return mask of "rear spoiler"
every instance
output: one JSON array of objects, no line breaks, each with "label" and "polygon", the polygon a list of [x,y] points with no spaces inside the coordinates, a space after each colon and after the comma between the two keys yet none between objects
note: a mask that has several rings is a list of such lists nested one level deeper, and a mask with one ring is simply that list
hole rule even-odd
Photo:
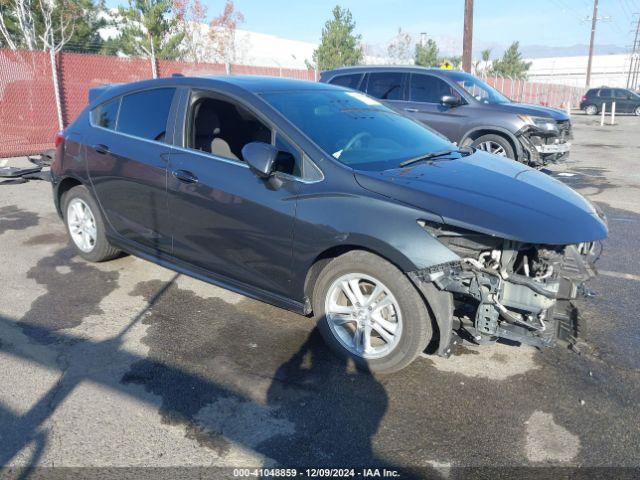
[{"label": "rear spoiler", "polygon": [[88,101],[90,105],[92,103],[110,89],[116,86],[121,85],[119,82],[115,84],[105,84],[94,87],[89,89],[88,94]]}]

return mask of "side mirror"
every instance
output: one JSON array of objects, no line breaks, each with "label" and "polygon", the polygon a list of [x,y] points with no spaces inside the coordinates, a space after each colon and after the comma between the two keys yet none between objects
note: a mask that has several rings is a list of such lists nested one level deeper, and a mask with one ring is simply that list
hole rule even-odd
[{"label": "side mirror", "polygon": [[443,95],[441,98],[441,103],[443,106],[454,107],[458,106],[461,103],[459,98],[455,96],[449,95]]},{"label": "side mirror", "polygon": [[249,166],[252,171],[258,176],[262,178],[269,178],[272,174],[275,161],[278,155],[278,150],[272,145],[262,142],[252,142],[247,144],[243,147],[241,152],[244,160]]}]

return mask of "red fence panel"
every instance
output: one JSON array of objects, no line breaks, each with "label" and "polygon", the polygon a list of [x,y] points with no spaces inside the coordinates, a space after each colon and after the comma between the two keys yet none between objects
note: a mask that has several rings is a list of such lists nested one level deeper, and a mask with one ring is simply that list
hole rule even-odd
[{"label": "red fence panel", "polygon": [[88,90],[93,87],[104,84],[130,82],[152,78],[152,72],[151,65],[148,59],[138,58],[126,58],[93,54],[65,53],[59,55],[61,93],[65,125],[71,123],[87,104],[88,96]]},{"label": "red fence panel", "polygon": [[185,76],[219,75],[226,75],[226,68],[224,64],[204,63],[192,63],[169,60],[160,60],[158,63],[158,76],[163,77],[167,77],[173,74],[181,74]]},{"label": "red fence panel", "polygon": [[0,157],[14,156],[42,151],[52,146],[53,138],[58,129],[58,125],[49,54],[45,52],[14,51],[0,49]]}]

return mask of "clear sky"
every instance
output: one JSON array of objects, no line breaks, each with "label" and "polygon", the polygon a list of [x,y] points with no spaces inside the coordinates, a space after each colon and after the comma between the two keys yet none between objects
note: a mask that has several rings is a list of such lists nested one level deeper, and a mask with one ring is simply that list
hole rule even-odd
[{"label": "clear sky", "polygon": [[[236,8],[244,14],[245,22],[240,28],[299,40],[317,42],[324,22],[329,18],[331,10],[337,3],[350,9],[365,43],[376,45],[386,45],[400,27],[417,37],[423,31],[440,42],[449,43],[456,48],[461,41],[464,0],[235,0]],[[588,43],[593,0],[475,0],[474,31],[474,46],[482,48],[494,45],[507,45],[517,39],[524,45],[541,45],[561,47]],[[600,0],[599,17],[603,17],[597,31],[596,44],[627,47],[633,42],[631,13],[640,12],[640,0]],[[222,10],[224,0],[202,0],[207,5],[210,18]],[[108,0],[109,7],[117,4],[119,0]]]},{"label": "clear sky", "polygon": [[[521,44],[559,46],[588,43],[593,0],[475,0],[474,25],[474,40],[487,43],[508,44],[515,40],[520,40]],[[339,4],[350,9],[365,43],[385,44],[395,33],[399,26],[417,36],[421,31],[437,37],[459,37],[462,33],[464,0],[341,0]],[[316,42],[319,38],[321,29],[337,0],[236,0],[236,7],[244,13],[246,21],[243,28],[290,38]],[[640,12],[640,0],[600,0],[599,16],[604,17],[597,31],[597,43],[626,46],[632,43],[631,24],[631,13]],[[223,4],[223,0],[206,0],[210,15],[218,12]]]}]

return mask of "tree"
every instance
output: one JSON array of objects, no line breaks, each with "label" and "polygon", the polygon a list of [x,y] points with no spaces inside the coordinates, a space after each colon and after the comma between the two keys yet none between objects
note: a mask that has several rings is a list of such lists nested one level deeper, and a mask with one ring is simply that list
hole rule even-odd
[{"label": "tree", "polygon": [[203,32],[203,24],[206,18],[207,8],[200,0],[172,0],[172,8],[176,23],[176,30],[184,35],[181,45],[181,57],[185,60],[193,62],[203,62],[207,57],[207,45],[206,36]]},{"label": "tree", "polygon": [[398,34],[388,43],[387,50],[388,56],[396,63],[408,63],[411,57],[410,48],[412,39],[411,35],[399,28],[398,29]]},{"label": "tree", "polygon": [[176,32],[176,20],[172,13],[172,5],[170,0],[129,0],[129,7],[119,7],[117,17],[113,22],[121,27],[121,35],[105,42],[104,50],[108,53],[122,53],[126,55],[146,56],[152,59],[152,67],[156,76],[156,59],[174,59],[180,57],[180,43],[184,37],[184,32]]},{"label": "tree", "polygon": [[244,22],[244,15],[240,12],[235,10],[234,4],[232,0],[226,0],[224,8],[221,14],[213,19],[210,23],[209,37],[211,49],[214,61],[226,63],[232,63],[235,59],[236,52],[235,47],[235,36],[237,25]]},{"label": "tree", "polygon": [[45,50],[53,49],[57,52],[70,42],[82,42],[85,38],[85,26],[90,25],[97,9],[92,0],[0,0],[0,31],[1,45],[12,49]]},{"label": "tree", "polygon": [[474,64],[474,71],[476,75],[486,75],[489,73],[489,69],[490,65],[489,66],[491,51],[490,49],[486,49],[481,51],[481,60],[476,61]]},{"label": "tree", "polygon": [[336,6],[332,11],[333,19],[327,21],[322,30],[321,42],[317,49],[313,52],[313,60],[319,69],[323,70],[327,70],[345,66],[355,65],[361,63],[363,58],[363,53],[360,45],[361,35],[354,33],[356,25],[349,10]]},{"label": "tree", "polygon": [[516,79],[527,79],[527,72],[531,65],[531,62],[526,62],[522,60],[522,56],[519,50],[519,42],[516,41],[505,51],[501,59],[493,61],[492,72],[497,75],[505,77],[510,77]]},{"label": "tree", "polygon": [[425,44],[421,43],[416,44],[415,49],[414,61],[416,65],[427,67],[436,67],[440,65],[440,63],[438,59],[439,49],[436,42],[432,39],[428,39]]}]

